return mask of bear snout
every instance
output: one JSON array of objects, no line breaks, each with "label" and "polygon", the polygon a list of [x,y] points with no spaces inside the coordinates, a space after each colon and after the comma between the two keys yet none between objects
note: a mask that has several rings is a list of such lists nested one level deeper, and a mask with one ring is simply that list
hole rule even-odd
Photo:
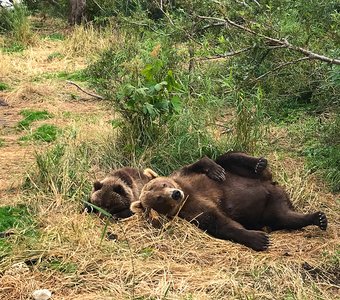
[{"label": "bear snout", "polygon": [[174,190],[171,195],[172,199],[176,200],[177,201],[181,199],[182,198],[182,194],[184,194],[179,190]]}]

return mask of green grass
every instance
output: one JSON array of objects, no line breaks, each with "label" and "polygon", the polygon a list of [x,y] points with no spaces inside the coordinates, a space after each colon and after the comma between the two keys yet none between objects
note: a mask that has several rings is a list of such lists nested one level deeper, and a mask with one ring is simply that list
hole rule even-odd
[{"label": "green grass", "polygon": [[28,109],[24,110],[23,110],[19,113],[25,118],[19,122],[18,121],[18,125],[17,125],[19,129],[28,129],[33,122],[41,120],[45,120],[53,117],[52,116],[49,112],[45,111],[47,110],[40,111],[36,111]]},{"label": "green grass", "polygon": [[19,139],[22,141],[28,141],[30,140],[48,142],[52,142],[56,140],[58,135],[60,131],[57,126],[48,124],[44,124],[36,129],[30,134],[22,137]]},{"label": "green grass", "polygon": [[0,91],[3,91],[11,89],[9,88],[11,87],[7,84],[3,82],[0,82]]},{"label": "green grass", "polygon": [[[34,234],[34,230],[32,227],[34,223],[32,216],[29,211],[28,207],[24,205],[18,205],[16,206],[6,206],[0,207],[0,232],[4,232],[10,229],[15,229],[19,230],[22,234],[26,235],[30,235]],[[13,245],[5,238],[0,238],[0,257],[7,254],[11,250]]]},{"label": "green grass", "polygon": [[43,81],[41,80],[48,79],[58,79],[62,80],[81,81],[79,82],[86,81],[88,78],[88,76],[81,70],[73,72],[70,73],[65,71],[57,72],[46,73],[33,78],[33,81],[36,82]]},{"label": "green grass", "polygon": [[15,53],[22,52],[27,48],[24,45],[18,42],[12,42],[14,43],[10,43],[8,46],[2,47],[2,51],[5,53]]},{"label": "green grass", "polygon": [[78,268],[76,264],[71,262],[59,261],[61,260],[55,259],[50,259],[50,260],[43,262],[39,267],[39,268],[44,269],[49,269],[57,271],[63,273],[67,274],[71,274],[76,273],[76,272]]},{"label": "green grass", "polygon": [[61,59],[65,57],[64,55],[59,52],[55,52],[51,53],[49,56],[48,54],[47,60],[50,61],[57,59]]},{"label": "green grass", "polygon": [[64,34],[57,32],[53,32],[55,33],[50,34],[44,37],[47,39],[55,41],[61,41],[65,40],[65,38]]},{"label": "green grass", "polygon": [[4,139],[0,138],[0,147],[2,147],[6,144],[5,143]]}]

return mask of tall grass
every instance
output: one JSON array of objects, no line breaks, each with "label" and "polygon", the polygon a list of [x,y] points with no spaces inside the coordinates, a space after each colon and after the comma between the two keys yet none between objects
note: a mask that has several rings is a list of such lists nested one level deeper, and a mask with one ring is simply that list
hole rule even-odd
[{"label": "tall grass", "polygon": [[34,42],[34,36],[32,31],[31,22],[29,18],[29,13],[27,9],[24,5],[16,5],[13,10],[0,9],[0,32],[6,33],[14,43],[15,42],[25,46],[30,44]]}]

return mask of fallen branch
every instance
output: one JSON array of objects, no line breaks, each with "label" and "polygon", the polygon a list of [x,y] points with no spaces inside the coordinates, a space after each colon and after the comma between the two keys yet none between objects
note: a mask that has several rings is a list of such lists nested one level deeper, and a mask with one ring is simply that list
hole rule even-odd
[{"label": "fallen branch", "polygon": [[77,84],[71,81],[68,80],[66,81],[69,85],[70,84],[75,86],[84,93],[91,96],[99,99],[104,100],[105,98],[99,95],[92,93],[88,92],[82,88]]},{"label": "fallen branch", "polygon": [[215,26],[228,25],[235,27],[250,34],[260,37],[268,41],[273,45],[278,45],[291,50],[299,52],[303,54],[311,59],[315,59],[332,64],[340,65],[340,59],[326,57],[326,56],[318,54],[306,49],[294,45],[290,43],[285,39],[282,40],[273,38],[257,32],[249,28],[242,25],[236,23],[227,18],[223,19],[214,17],[198,16],[198,18],[206,20],[211,20],[216,21]]}]

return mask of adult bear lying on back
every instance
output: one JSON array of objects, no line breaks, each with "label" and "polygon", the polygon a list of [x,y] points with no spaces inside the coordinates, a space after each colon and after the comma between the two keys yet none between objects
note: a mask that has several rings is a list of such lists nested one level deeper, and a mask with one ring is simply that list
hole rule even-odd
[{"label": "adult bear lying on back", "polygon": [[[226,240],[230,240],[244,245],[258,251],[266,250],[269,245],[269,237],[261,229],[266,226],[272,230],[289,229],[298,229],[310,225],[315,225],[325,231],[327,227],[327,217],[322,211],[309,214],[303,214],[293,211],[289,197],[283,189],[271,181],[271,173],[250,171],[242,176],[227,171],[224,181],[211,180],[208,176],[197,171],[197,165],[199,170],[204,169],[214,168],[215,162],[206,158],[193,164],[185,167],[176,172],[169,177],[158,177],[152,180],[143,187],[139,200],[131,205],[131,211],[140,212],[147,209],[153,209],[159,213],[171,217],[178,216],[196,224],[200,228],[215,237]],[[228,170],[230,156],[225,155],[216,160],[220,166]],[[246,166],[254,163],[246,159]]]}]

